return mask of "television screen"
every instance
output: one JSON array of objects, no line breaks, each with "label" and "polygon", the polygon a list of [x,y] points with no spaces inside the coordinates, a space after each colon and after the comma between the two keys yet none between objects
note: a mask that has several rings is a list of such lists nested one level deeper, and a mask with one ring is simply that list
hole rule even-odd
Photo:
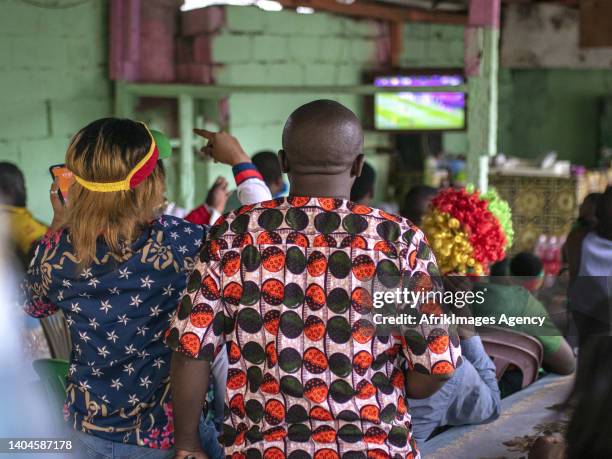
[{"label": "television screen", "polygon": [[[416,131],[439,130],[460,130],[465,128],[465,118],[466,94],[461,92],[385,92],[384,89],[374,95],[374,128],[381,130]],[[380,88],[393,87],[412,87],[425,86],[429,87],[442,86],[458,86],[464,84],[464,78],[459,75],[401,75],[379,76],[375,78],[374,84]]]}]

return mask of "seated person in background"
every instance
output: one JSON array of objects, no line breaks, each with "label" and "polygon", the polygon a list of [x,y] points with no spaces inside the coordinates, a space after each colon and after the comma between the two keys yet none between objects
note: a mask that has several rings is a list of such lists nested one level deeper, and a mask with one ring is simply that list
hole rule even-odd
[{"label": "seated person in background", "polygon": [[[191,222],[202,225],[212,225],[223,212],[228,197],[227,182],[223,177],[218,177],[209,190],[204,205],[195,209],[190,213],[182,207],[179,207],[176,202],[169,201],[166,199],[164,208],[162,214],[186,219]],[[159,160],[158,166],[165,176],[166,172],[163,161]],[[186,218],[189,213],[190,217]]]},{"label": "seated person in background", "polygon": [[351,189],[350,198],[351,201],[356,203],[363,204],[367,206],[374,206],[383,211],[396,214],[398,211],[398,207],[394,202],[374,201],[376,178],[376,172],[372,166],[365,161],[362,170],[362,175],[356,178],[354,183]]},{"label": "seated person in background", "polygon": [[33,254],[33,249],[38,241],[47,232],[47,227],[35,219],[26,207],[26,188],[23,174],[17,166],[8,162],[0,162],[0,211],[8,222],[9,228],[9,244],[25,271]]},{"label": "seated person in background", "polygon": [[[270,151],[264,150],[253,155],[251,159],[254,166],[261,175],[266,185],[269,188],[273,198],[287,196],[288,192],[288,186],[283,179],[283,175],[277,155]],[[225,209],[225,213],[236,209],[241,205],[236,191],[231,193],[228,200]],[[234,170],[234,173],[241,178],[241,171]],[[251,174],[247,170],[246,175]]]},{"label": "seated person in background", "polygon": [[598,204],[604,193],[589,193],[584,199],[579,209],[579,215],[574,227],[576,229],[583,228],[588,230],[592,230],[596,228],[598,220],[597,217],[597,210]]},{"label": "seated person in background", "polygon": [[612,340],[610,336],[593,337],[591,342],[586,343],[580,350],[579,364],[574,391],[570,399],[575,406],[567,432],[566,440],[568,445],[567,454],[568,459],[612,457],[612,366],[601,363],[607,361],[612,351]]},{"label": "seated person in background", "polygon": [[[522,286],[514,283],[513,277],[491,277],[487,279],[478,279],[474,284],[474,292],[481,291],[484,298],[483,303],[475,302],[471,305],[474,316],[488,316],[496,318],[496,323],[512,330],[525,333],[537,339],[543,345],[543,368],[547,371],[564,375],[573,373],[575,366],[575,358],[572,350],[560,331],[551,319],[547,309],[526,289]],[[499,320],[503,313],[507,318],[516,318],[520,319],[524,317],[543,318],[542,326],[525,324],[518,324],[511,326],[504,324],[499,324]]]},{"label": "seated person in background", "polygon": [[509,273],[515,283],[523,287],[538,299],[546,308],[550,317],[559,330],[563,331],[569,341],[572,335],[568,331],[569,318],[567,306],[567,286],[562,276],[557,277],[554,284],[550,287],[544,289],[545,274],[543,264],[539,257],[529,252],[521,252],[514,256],[509,264]]},{"label": "seated person in background", "polygon": [[542,287],[544,279],[544,271],[542,262],[539,257],[529,252],[521,252],[513,257],[509,265],[509,274],[513,277],[515,282],[527,289],[530,293],[535,294]]},{"label": "seated person in background", "polygon": [[376,177],[376,173],[372,166],[368,163],[364,162],[361,174],[360,176],[356,178],[351,188],[350,201],[368,206],[372,205],[372,201],[374,197],[374,190]]},{"label": "seated person in background", "polygon": [[565,439],[557,435],[541,437],[535,442],[529,453],[529,459],[572,459],[595,458],[612,458],[612,367],[602,362],[607,362],[612,351],[612,339],[608,336],[594,336],[581,347],[574,389],[568,401],[573,410]]},{"label": "seated person in background", "polygon": [[[169,374],[171,351],[163,342],[163,335],[187,284],[187,279],[208,228],[176,218],[158,215],[164,204],[164,173],[158,166],[159,151],[153,136],[144,124],[125,119],[105,118],[90,123],[72,138],[66,154],[66,165],[76,178],[69,191],[67,207],[59,203],[54,182],[51,193],[54,216],[50,231],[38,246],[23,288],[26,312],[36,317],[46,317],[61,309],[65,314],[72,338],[71,360],[67,383],[65,417],[72,430],[74,450],[82,454],[89,453],[91,457],[169,457],[174,442],[172,405]],[[225,133],[226,147],[217,150],[215,160],[234,166],[250,161],[246,155]],[[257,201],[271,196],[260,178],[254,177],[242,187],[259,182]],[[207,440],[207,448],[211,458],[223,457],[218,444]],[[212,429],[202,424],[203,436]]]},{"label": "seated person in background", "polygon": [[578,274],[580,263],[580,254],[583,240],[588,233],[596,229],[598,221],[597,216],[597,207],[604,193],[591,193],[584,198],[579,210],[579,216],[568,236],[562,250],[563,261],[566,263],[569,270],[570,279],[574,279]]},{"label": "seated person in background", "polygon": [[220,176],[215,181],[209,190],[204,204],[201,205],[190,212],[184,217],[189,222],[202,225],[213,225],[224,211],[230,193],[227,189],[228,187],[228,183],[226,179]]},{"label": "seated person in background", "polygon": [[612,187],[608,187],[599,200],[596,213],[597,227],[587,233],[570,259],[570,272],[574,270],[576,274],[571,280],[569,292],[569,306],[576,324],[581,344],[590,335],[610,335],[612,318],[610,312],[610,304],[612,304]]},{"label": "seated person in background", "polygon": [[[172,375],[177,457],[204,458],[196,432],[209,372],[209,362],[217,353],[228,351],[230,365],[228,375],[224,432],[225,455],[240,457],[297,457],[303,458],[378,457],[420,457],[411,433],[406,397],[421,398],[434,394],[453,373],[460,354],[458,339],[441,324],[433,336],[426,327],[415,328],[419,343],[442,337],[442,345],[434,352],[427,346],[411,346],[401,335],[378,336],[372,321],[372,300],[368,290],[374,281],[394,289],[401,278],[416,278],[435,289],[429,272],[437,270],[436,261],[421,231],[400,217],[348,200],[353,180],[361,173],[363,134],[358,120],[352,112],[335,101],[318,100],[297,108],[285,123],[279,157],[290,182],[290,196],[238,209],[212,228],[190,281],[187,293],[165,339],[173,350]],[[220,147],[215,134],[211,134],[212,149]],[[407,361],[408,371],[401,371]]]},{"label": "seated person in background", "polygon": [[283,179],[282,171],[278,156],[273,151],[260,151],[251,158],[253,164],[262,176],[264,181],[270,190],[273,198],[284,197],[288,195],[289,191],[289,186]]},{"label": "seated person in background", "polygon": [[[438,392],[425,399],[408,399],[408,405],[410,409],[413,435],[418,443],[425,441],[441,427],[484,423],[491,422],[499,417],[501,407],[500,392],[496,377],[496,367],[486,353],[480,338],[474,331],[473,327],[459,327],[459,332],[463,361],[451,378]],[[468,290],[472,288],[469,282],[460,282],[461,286],[451,284],[463,278],[456,276],[447,276],[445,280],[445,288],[450,289]],[[454,309],[455,314],[468,313],[468,308]]]},{"label": "seated person in background", "polygon": [[420,226],[422,222],[423,217],[427,211],[430,203],[437,193],[437,189],[426,185],[418,185],[411,188],[406,195],[404,201],[401,211],[402,216],[412,221],[415,225]]},{"label": "seated person in background", "polygon": [[[43,237],[47,230],[47,226],[36,220],[26,206],[27,199],[25,182],[23,174],[17,166],[8,162],[0,162],[0,217],[2,225],[7,225],[7,251],[9,256],[6,262],[13,267],[18,267],[16,277],[21,277],[28,267],[38,241]],[[50,349],[42,327],[40,321],[26,316],[25,325],[21,331],[23,351],[29,361],[50,357]]]},{"label": "seated person in background", "polygon": [[509,264],[510,266],[510,261],[507,256],[506,258],[492,264],[490,268],[490,277],[504,277],[509,275],[510,269]]}]

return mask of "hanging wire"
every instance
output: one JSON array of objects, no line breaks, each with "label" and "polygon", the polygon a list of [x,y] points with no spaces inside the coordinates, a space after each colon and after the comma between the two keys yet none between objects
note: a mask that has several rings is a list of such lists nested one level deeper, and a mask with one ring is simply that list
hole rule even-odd
[{"label": "hanging wire", "polygon": [[49,1],[41,0],[20,0],[21,2],[35,7],[47,9],[67,9],[79,6],[85,4],[91,0],[74,0],[70,1],[62,2],[58,0],[47,0]]}]

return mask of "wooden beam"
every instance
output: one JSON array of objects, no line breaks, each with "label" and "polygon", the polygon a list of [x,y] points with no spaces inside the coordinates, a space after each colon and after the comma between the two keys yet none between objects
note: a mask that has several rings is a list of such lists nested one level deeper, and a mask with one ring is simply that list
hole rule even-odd
[{"label": "wooden beam", "polygon": [[555,3],[567,6],[574,7],[578,7],[580,4],[580,0],[502,0],[502,3],[507,4],[525,4],[548,3]]},{"label": "wooden beam", "polygon": [[391,63],[392,67],[399,68],[400,66],[400,59],[403,46],[403,23],[398,21],[394,21],[389,23],[390,41],[390,45]]},{"label": "wooden beam", "polygon": [[[277,94],[281,93],[294,94],[326,94],[333,93],[340,94],[371,95],[381,91],[380,87],[372,85],[357,85],[353,86],[339,85],[255,85],[249,86],[197,85],[136,83],[116,82],[117,90],[123,97],[158,97],[175,98],[182,95],[202,99],[221,99],[237,93],[245,94]],[[456,86],[439,86],[385,87],[383,92],[429,92],[433,91],[444,92],[466,92],[468,88],[465,84]],[[122,102],[121,106],[128,105]],[[186,108],[189,103],[185,103]]]},{"label": "wooden beam", "polygon": [[192,96],[188,94],[181,94],[178,96],[179,118],[180,146],[179,169],[179,204],[188,210],[194,208],[195,188],[194,155],[194,137],[193,133],[194,123],[194,100]]},{"label": "wooden beam", "polygon": [[437,23],[462,25],[467,23],[467,15],[451,13],[431,11],[417,8],[390,6],[358,0],[351,4],[347,4],[339,3],[335,0],[278,0],[284,7],[294,9],[300,6],[310,7],[316,10],[339,14],[352,17],[373,19],[396,22],[400,21]]}]

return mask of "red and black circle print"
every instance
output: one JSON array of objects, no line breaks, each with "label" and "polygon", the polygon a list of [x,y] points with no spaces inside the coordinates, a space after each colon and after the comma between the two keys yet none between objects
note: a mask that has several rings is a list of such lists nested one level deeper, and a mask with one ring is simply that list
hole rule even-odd
[{"label": "red and black circle print", "polygon": [[[410,418],[405,396],[404,366],[418,372],[446,375],[452,373],[460,358],[457,332],[441,326],[424,331],[420,326],[378,336],[373,319],[373,294],[379,289],[392,290],[405,287],[415,291],[432,291],[438,267],[421,231],[402,218],[364,205],[339,199],[289,196],[239,208],[215,229],[214,238],[205,245],[170,330],[166,334],[166,342],[173,348],[193,358],[212,359],[223,348],[229,361],[224,442],[227,456],[236,459],[386,459],[418,457],[418,452],[409,432]],[[431,302],[420,305],[420,313],[439,315],[443,312],[439,304]]]}]

